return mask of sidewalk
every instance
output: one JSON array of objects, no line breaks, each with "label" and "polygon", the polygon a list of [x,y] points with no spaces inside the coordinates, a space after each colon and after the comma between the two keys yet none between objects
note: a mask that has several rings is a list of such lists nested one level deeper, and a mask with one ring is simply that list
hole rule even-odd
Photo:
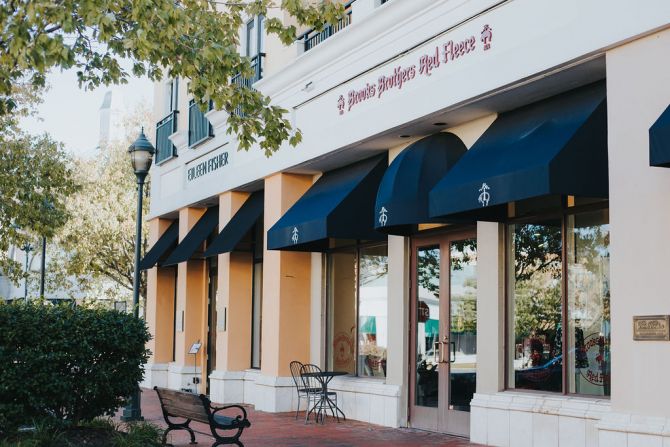
[{"label": "sidewalk", "polygon": [[[328,417],[324,425],[314,423],[312,417],[308,424],[304,425],[304,419],[294,419],[295,413],[266,413],[247,408],[248,416],[253,426],[243,432],[241,440],[246,447],[306,447],[310,446],[329,447],[377,446],[381,447],[410,446],[438,446],[457,447],[476,446],[460,438],[410,429],[395,429],[354,421],[338,422]],[[143,415],[146,420],[163,427],[167,426],[164,422],[156,394],[153,390],[143,389],[141,406]],[[207,435],[209,427],[203,424],[193,422],[191,426],[196,432],[196,439],[200,446],[211,446],[214,441],[212,437]],[[190,438],[187,432],[183,431],[170,432],[168,441],[176,447],[184,447],[189,445]]]}]

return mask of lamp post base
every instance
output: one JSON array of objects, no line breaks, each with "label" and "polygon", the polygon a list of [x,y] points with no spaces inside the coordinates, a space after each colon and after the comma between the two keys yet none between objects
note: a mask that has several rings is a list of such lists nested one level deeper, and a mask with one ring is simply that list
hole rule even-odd
[{"label": "lamp post base", "polygon": [[139,387],[131,396],[130,400],[127,406],[124,408],[123,413],[120,419],[124,422],[143,421],[144,419],[141,414],[140,399],[140,392]]}]

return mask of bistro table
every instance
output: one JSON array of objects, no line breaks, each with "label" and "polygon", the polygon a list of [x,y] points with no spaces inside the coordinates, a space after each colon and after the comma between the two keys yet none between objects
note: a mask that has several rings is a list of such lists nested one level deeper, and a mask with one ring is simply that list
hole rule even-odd
[{"label": "bistro table", "polygon": [[[340,413],[345,421],[346,417],[344,413],[328,395],[328,385],[334,377],[339,376],[347,375],[349,372],[341,371],[321,371],[317,372],[303,373],[301,376],[315,378],[320,383],[322,390],[320,398],[309,411],[307,418],[316,408],[316,418],[317,422],[321,416],[321,423],[323,423],[325,414],[327,414],[327,409],[329,409],[339,423],[339,415]],[[322,410],[324,414],[322,416]]]}]

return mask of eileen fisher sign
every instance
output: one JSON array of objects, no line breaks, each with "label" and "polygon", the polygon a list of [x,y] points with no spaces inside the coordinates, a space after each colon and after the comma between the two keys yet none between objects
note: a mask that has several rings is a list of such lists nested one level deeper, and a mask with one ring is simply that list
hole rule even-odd
[{"label": "eileen fisher sign", "polygon": [[194,166],[187,168],[187,180],[192,181],[209,173],[228,165],[228,152],[226,151],[211,157],[201,162],[197,162]]},{"label": "eileen fisher sign", "polygon": [[[339,95],[337,106],[340,116],[351,110],[356,105],[372,99],[380,99],[384,93],[393,89],[402,89],[405,84],[411,82],[419,75],[429,77],[433,71],[448,64],[453,64],[458,60],[476,51],[478,47],[477,38],[473,34],[460,40],[450,40],[440,45],[435,46],[433,50],[421,56],[416,64],[395,67],[391,73],[379,76],[376,83],[367,83],[363,87],[350,90],[346,95]],[[491,25],[484,25],[479,37],[483,51],[490,50],[493,37],[493,30]]]}]

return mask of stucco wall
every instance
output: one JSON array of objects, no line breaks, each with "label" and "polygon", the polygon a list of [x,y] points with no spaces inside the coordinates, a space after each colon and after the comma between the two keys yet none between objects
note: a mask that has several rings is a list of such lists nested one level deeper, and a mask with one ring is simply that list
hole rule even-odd
[{"label": "stucco wall", "polygon": [[633,315],[670,314],[670,304],[668,277],[668,254],[670,250],[670,202],[667,196],[670,189],[670,169],[649,167],[648,129],[670,103],[670,30],[630,43],[607,53],[607,71],[611,242],[612,379],[612,410],[659,416],[670,417],[670,387],[666,385],[670,371],[670,342],[633,341],[632,322]]}]

